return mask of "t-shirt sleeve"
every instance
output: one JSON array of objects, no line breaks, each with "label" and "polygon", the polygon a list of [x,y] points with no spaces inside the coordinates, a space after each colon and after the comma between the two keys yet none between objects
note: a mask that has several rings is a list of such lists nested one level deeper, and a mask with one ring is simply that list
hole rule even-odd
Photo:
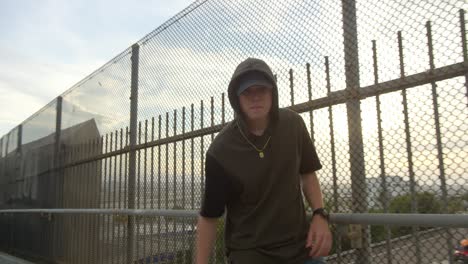
[{"label": "t-shirt sleeve", "polygon": [[300,173],[302,174],[309,173],[321,169],[322,165],[319,159],[314,145],[312,141],[308,131],[302,118],[298,118],[300,119],[300,139],[302,143],[302,151],[301,156]]},{"label": "t-shirt sleeve", "polygon": [[205,189],[203,197],[200,215],[204,217],[217,218],[223,215],[225,208],[227,200],[228,188],[228,180],[222,167],[211,155],[207,153],[205,161]]}]

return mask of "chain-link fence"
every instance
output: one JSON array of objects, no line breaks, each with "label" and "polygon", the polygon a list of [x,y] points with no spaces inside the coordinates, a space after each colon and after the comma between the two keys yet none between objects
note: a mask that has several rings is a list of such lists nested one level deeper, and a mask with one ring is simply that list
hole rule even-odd
[{"label": "chain-link fence", "polygon": [[[468,143],[467,79],[468,70],[465,21],[466,1],[328,1],[198,0],[80,82],[0,139],[0,209],[45,208],[103,208],[199,210],[204,183],[204,155],[217,132],[234,117],[225,93],[232,73],[238,63],[248,57],[262,58],[271,66],[278,82],[280,107],[289,107],[303,115],[324,167],[319,173],[326,206],[333,212],[350,213],[466,213],[468,205]],[[17,214],[0,216],[0,245],[3,249],[47,261],[70,263],[191,263],[196,219],[165,216],[96,214],[92,215]],[[365,226],[334,227],[334,248],[329,263],[429,263],[433,261],[452,261],[452,251],[458,240],[468,236],[468,230],[413,227]],[[212,263],[224,263],[224,254],[221,224]]]}]

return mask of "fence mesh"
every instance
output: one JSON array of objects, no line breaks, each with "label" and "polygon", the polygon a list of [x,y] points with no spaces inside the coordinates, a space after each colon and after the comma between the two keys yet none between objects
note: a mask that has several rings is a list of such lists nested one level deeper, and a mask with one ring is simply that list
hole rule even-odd
[{"label": "fence mesh", "polygon": [[[468,205],[468,163],[467,58],[465,20],[466,1],[326,1],[198,0],[136,43],[139,51],[129,48],[74,86],[29,119],[0,139],[0,208],[118,208],[199,210],[204,186],[204,155],[217,132],[234,117],[225,91],[236,65],[249,56],[263,59],[271,66],[278,81],[280,107],[288,107],[300,113],[306,124],[323,165],[319,175],[327,208],[333,212],[352,213],[466,213]],[[0,245],[4,250],[47,261],[75,263],[192,263],[195,218],[112,215],[42,215],[0,215]],[[453,260],[452,251],[457,242],[468,235],[467,229],[372,226],[359,229],[362,240],[350,239],[351,226],[333,226],[335,244],[328,263],[423,263]],[[218,236],[211,263],[224,263],[223,223],[222,219],[218,226]],[[136,120],[130,114],[132,105],[137,107]]]}]

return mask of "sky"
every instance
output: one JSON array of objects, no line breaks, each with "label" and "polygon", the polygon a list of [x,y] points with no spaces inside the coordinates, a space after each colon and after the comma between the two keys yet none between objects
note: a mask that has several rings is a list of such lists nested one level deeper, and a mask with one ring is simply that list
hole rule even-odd
[{"label": "sky", "polygon": [[72,1],[50,0],[39,1],[31,0],[4,0],[0,12],[0,81],[0,137],[8,132],[62,93],[179,12],[192,3],[194,0],[142,0],[138,1],[108,0],[93,1],[89,0]]}]

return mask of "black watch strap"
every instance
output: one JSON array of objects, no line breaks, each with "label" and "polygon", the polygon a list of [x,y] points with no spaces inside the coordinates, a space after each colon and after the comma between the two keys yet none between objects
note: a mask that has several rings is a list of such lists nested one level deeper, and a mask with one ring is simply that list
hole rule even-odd
[{"label": "black watch strap", "polygon": [[312,216],[313,218],[315,215],[319,215],[323,218],[328,222],[329,220],[329,214],[325,209],[321,207],[322,208],[318,208],[313,211]]}]

